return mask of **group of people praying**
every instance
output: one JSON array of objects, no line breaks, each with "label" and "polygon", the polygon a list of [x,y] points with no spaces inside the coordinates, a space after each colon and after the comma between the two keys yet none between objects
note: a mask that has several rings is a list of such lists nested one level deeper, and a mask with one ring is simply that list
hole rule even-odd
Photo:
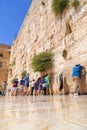
[{"label": "group of people praying", "polygon": [[[28,72],[25,77],[22,77],[19,81],[16,77],[12,84],[12,86],[8,88],[8,95],[14,96],[21,95],[34,95],[36,96],[41,94],[46,95],[52,94],[50,92],[50,91],[52,79],[51,79],[49,74],[46,74],[37,78],[37,80],[35,79],[30,80],[30,75]],[[73,94],[76,95],[82,95],[87,94],[86,85],[86,80],[83,79],[86,79],[86,72],[85,67],[79,64],[78,64],[74,66],[72,70],[72,74],[73,86]],[[66,81],[66,77],[63,75],[63,71],[60,71],[57,76],[57,87],[58,85],[59,95],[66,94],[64,95],[68,95],[70,93],[70,89],[69,86]],[[6,81],[4,81],[4,84],[3,82],[2,87],[0,91],[0,95],[6,95]]]}]

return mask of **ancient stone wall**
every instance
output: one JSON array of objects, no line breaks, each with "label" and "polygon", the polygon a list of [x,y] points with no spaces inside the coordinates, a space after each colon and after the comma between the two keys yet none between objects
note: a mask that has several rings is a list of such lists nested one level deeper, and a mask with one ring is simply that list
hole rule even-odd
[{"label": "ancient stone wall", "polygon": [[[61,17],[56,17],[53,12],[52,9],[52,0],[33,0],[32,4],[27,14],[23,24],[17,37],[12,46],[10,62],[11,66],[10,65],[11,73],[12,74],[9,74],[8,82],[10,82],[12,78],[16,77],[20,78],[20,75],[23,70],[27,70],[30,74],[31,79],[37,75],[33,72],[30,65],[32,57],[40,52],[45,51],[51,50],[54,54],[54,63],[53,72],[54,76],[53,83],[53,87],[55,91],[58,89],[56,80],[59,71],[62,70],[64,74],[65,77],[66,75],[67,82],[71,88],[72,84],[72,77],[71,79],[72,68],[74,65],[79,63],[85,66],[87,70],[87,65],[86,61],[87,57],[87,0],[80,0],[80,6],[76,11],[71,5]],[[68,54],[66,59],[62,58],[62,53],[64,49],[66,49]],[[15,59],[15,63],[13,66],[12,63]]]},{"label": "ancient stone wall", "polygon": [[10,49],[9,51],[10,47],[9,46],[2,44],[0,44],[0,87],[1,85],[4,81],[7,81],[8,71],[9,66],[10,52],[9,53]]}]

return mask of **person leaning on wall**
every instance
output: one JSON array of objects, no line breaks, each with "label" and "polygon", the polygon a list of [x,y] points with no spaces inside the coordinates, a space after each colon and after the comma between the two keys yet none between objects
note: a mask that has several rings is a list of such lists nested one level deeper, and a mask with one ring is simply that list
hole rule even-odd
[{"label": "person leaning on wall", "polygon": [[[84,79],[85,78],[86,70],[85,72],[85,67],[79,64],[78,64],[74,66],[72,70],[72,74],[73,84],[73,89],[74,95],[77,95],[84,94],[84,87],[83,87],[85,83],[84,83],[82,79],[84,75]],[[86,87],[86,86],[85,85],[85,87]]]},{"label": "person leaning on wall", "polygon": [[63,94],[62,90],[63,92],[63,72],[61,70],[58,74],[57,81],[59,89],[59,95],[62,95]]}]

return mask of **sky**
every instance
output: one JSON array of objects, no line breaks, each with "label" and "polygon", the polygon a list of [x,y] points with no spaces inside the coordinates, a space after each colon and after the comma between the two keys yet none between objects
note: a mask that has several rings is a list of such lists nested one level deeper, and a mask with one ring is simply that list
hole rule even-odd
[{"label": "sky", "polygon": [[2,44],[11,45],[16,37],[19,31],[24,19],[29,8],[32,1],[33,0],[0,0],[0,44]]}]

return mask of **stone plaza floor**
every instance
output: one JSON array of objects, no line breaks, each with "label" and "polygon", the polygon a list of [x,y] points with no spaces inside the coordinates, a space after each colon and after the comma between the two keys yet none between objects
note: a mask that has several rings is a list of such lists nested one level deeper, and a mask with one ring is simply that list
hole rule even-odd
[{"label": "stone plaza floor", "polygon": [[61,95],[62,96],[57,95],[55,96],[18,96],[10,97],[12,96],[6,97],[0,97],[0,130],[87,130],[87,96],[80,96],[76,97],[72,95],[67,96]]}]

